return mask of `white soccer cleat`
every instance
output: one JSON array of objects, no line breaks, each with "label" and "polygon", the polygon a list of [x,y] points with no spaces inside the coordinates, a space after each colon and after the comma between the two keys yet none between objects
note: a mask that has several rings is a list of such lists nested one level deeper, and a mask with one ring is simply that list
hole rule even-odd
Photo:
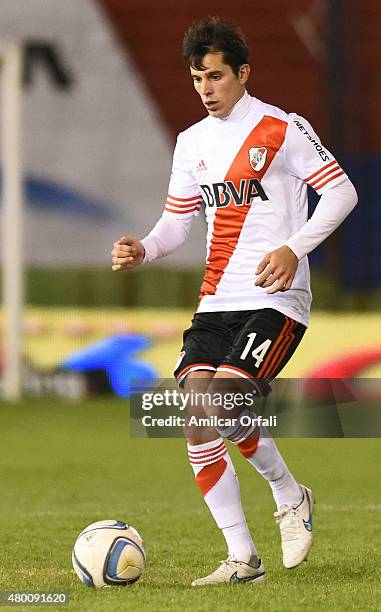
[{"label": "white soccer cleat", "polygon": [[224,583],[254,583],[263,582],[266,576],[264,566],[261,560],[258,568],[255,568],[248,564],[235,560],[229,556],[226,560],[221,561],[221,565],[211,574],[205,577],[197,579],[192,582],[192,586],[203,586]]},{"label": "white soccer cleat", "polygon": [[274,513],[275,520],[279,525],[281,537],[281,542],[283,554],[283,563],[286,568],[290,569],[295,567],[307,559],[308,554],[313,543],[312,524],[313,497],[311,490],[300,484],[303,494],[303,498],[298,506],[281,506],[279,511]]}]

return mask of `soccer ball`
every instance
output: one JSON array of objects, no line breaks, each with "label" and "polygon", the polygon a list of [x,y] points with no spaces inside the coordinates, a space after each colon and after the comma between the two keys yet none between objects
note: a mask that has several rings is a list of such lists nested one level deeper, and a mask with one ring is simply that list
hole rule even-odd
[{"label": "soccer ball", "polygon": [[72,564],[77,575],[86,586],[98,588],[120,585],[125,586],[136,582],[142,574],[145,564],[145,553],[141,536],[133,527],[121,521],[109,520],[103,520],[91,524],[80,533],[75,543],[72,555]]}]

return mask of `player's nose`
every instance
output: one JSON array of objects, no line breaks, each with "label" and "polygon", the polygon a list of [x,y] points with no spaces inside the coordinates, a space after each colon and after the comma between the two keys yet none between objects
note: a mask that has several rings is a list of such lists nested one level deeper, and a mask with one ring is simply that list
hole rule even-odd
[{"label": "player's nose", "polygon": [[211,94],[213,90],[211,83],[206,80],[204,81],[202,81],[200,85],[200,90],[199,90],[201,95],[206,96]]}]

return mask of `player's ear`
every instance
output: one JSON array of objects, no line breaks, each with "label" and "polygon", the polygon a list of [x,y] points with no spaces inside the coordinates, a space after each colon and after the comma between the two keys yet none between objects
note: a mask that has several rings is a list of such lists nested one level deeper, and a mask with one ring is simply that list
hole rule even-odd
[{"label": "player's ear", "polygon": [[240,66],[238,76],[239,80],[242,85],[246,83],[249,77],[251,68],[249,64],[244,64]]}]

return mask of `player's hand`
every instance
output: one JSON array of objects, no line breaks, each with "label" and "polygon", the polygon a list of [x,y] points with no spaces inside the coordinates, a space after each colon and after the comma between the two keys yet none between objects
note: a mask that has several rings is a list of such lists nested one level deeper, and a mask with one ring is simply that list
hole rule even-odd
[{"label": "player's hand", "polygon": [[298,260],[295,254],[288,246],[285,245],[265,255],[257,267],[256,274],[259,275],[255,283],[256,286],[260,286],[264,288],[271,287],[266,293],[273,294],[279,291],[286,291],[291,287],[298,265]]},{"label": "player's hand", "polygon": [[114,243],[111,253],[112,257],[112,271],[120,271],[133,269],[142,263],[145,255],[145,250],[142,243],[133,236],[123,236]]}]

